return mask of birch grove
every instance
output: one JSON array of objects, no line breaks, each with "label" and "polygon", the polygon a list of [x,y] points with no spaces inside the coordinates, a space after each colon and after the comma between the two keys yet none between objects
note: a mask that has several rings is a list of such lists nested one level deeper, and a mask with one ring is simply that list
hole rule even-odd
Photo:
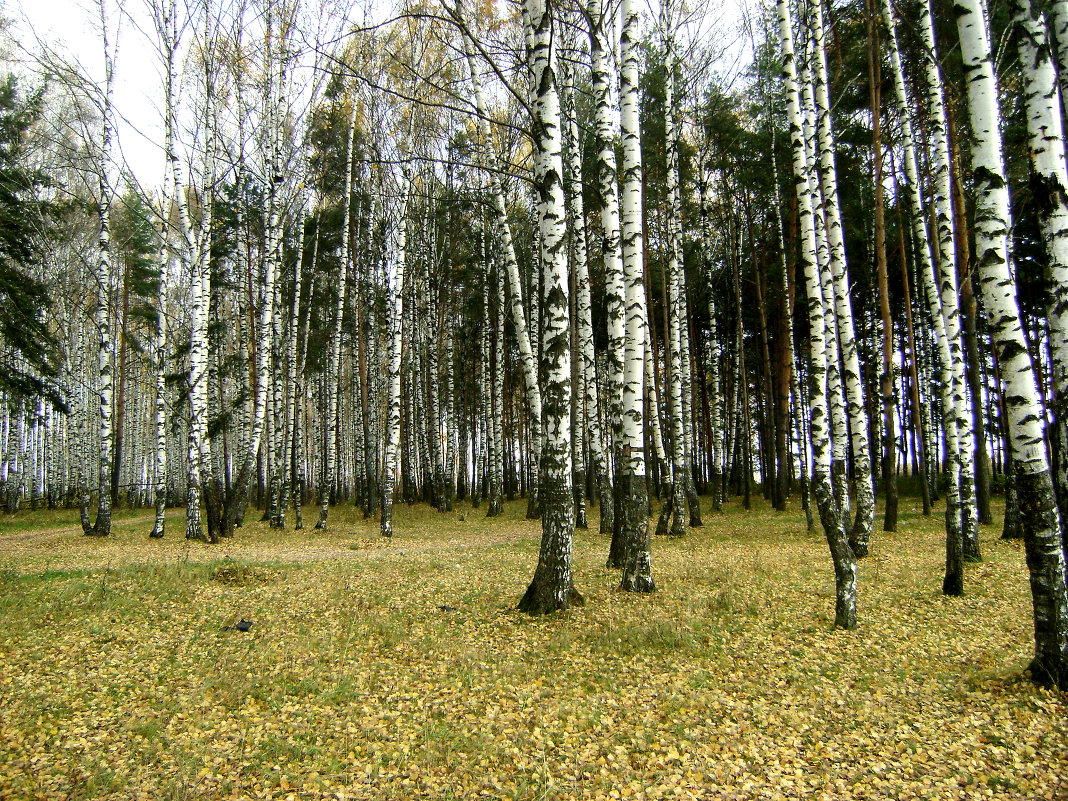
[{"label": "birch grove", "polygon": [[[979,584],[989,476],[1009,534],[1023,536],[1035,610],[1034,679],[1064,686],[1068,627],[1063,521],[1068,491],[1068,200],[1063,122],[1068,22],[1064,4],[1013,0],[1011,21],[972,0],[948,8],[932,2],[779,0],[755,9],[741,50],[717,10],[679,3],[528,0],[500,5],[400,1],[391,9],[307,0],[132,4],[100,0],[92,66],[43,41],[27,48],[25,75],[0,86],[0,168],[22,180],[5,217],[32,221],[0,254],[0,504],[6,512],[57,506],[79,511],[83,533],[104,536],[135,507],[151,508],[151,538],[185,537],[207,543],[315,522],[323,537],[348,536],[354,510],[399,543],[423,506],[460,525],[476,512],[492,527],[540,526],[539,553],[519,608],[540,615],[584,604],[575,578],[580,548],[594,548],[624,592],[653,593],[653,552],[681,545],[649,536],[695,537],[701,524],[728,537],[731,515],[768,509],[786,527],[820,524],[830,556],[836,628],[863,626],[864,556],[888,553],[916,514],[945,513],[945,595],[963,595]],[[130,109],[116,92],[128,29],[137,23],[158,58],[154,120],[140,135],[156,149],[151,179],[128,155]]]}]

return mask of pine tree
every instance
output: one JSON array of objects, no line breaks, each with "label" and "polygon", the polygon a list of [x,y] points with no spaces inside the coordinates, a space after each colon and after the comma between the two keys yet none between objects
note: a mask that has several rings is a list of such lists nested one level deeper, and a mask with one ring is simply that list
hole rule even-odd
[{"label": "pine tree", "polygon": [[43,198],[50,179],[41,171],[31,166],[26,159],[29,132],[39,119],[42,111],[42,94],[38,91],[22,97],[14,74],[7,74],[0,82],[0,218],[5,222],[0,228],[0,397],[9,414],[20,402],[45,397],[52,406],[65,410],[67,406],[59,385],[59,346],[55,331],[49,329],[45,315],[49,302],[48,290],[36,269],[47,241],[49,205]]}]

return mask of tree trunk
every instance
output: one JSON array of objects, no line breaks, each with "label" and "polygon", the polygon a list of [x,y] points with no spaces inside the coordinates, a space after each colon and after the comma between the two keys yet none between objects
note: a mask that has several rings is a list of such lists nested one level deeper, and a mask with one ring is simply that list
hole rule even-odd
[{"label": "tree trunk", "polygon": [[831,125],[831,109],[829,95],[822,4],[819,0],[808,0],[812,20],[813,46],[815,53],[815,99],[818,145],[818,170],[825,212],[834,288],[833,296],[842,364],[842,381],[846,398],[854,461],[856,512],[849,537],[851,546],[858,557],[866,556],[872,531],[875,511],[874,488],[870,471],[871,462],[868,432],[867,406],[864,398],[862,378],[856,346],[842,222],[838,198],[834,140]]},{"label": "tree trunk", "polygon": [[856,628],[857,576],[856,559],[848,541],[831,482],[831,443],[825,381],[827,355],[824,343],[824,318],[821,283],[816,253],[816,235],[813,210],[813,188],[809,182],[810,167],[807,156],[793,42],[793,30],[789,0],[777,0],[777,12],[782,49],[799,220],[802,231],[801,259],[806,279],[810,333],[810,384],[811,432],[813,457],[813,489],[834,566],[836,590],[835,626],[847,629]]},{"label": "tree trunk", "polygon": [[1001,370],[1012,450],[1015,484],[1029,572],[1034,610],[1035,656],[1029,667],[1034,681],[1068,686],[1068,591],[1065,584],[1065,561],[1053,481],[1046,453],[1038,389],[1023,331],[1008,254],[1009,209],[993,63],[986,23],[986,8],[982,0],[958,0],[956,9],[973,135],[973,177],[976,189],[975,235],[980,281]]},{"label": "tree trunk", "polygon": [[572,489],[570,410],[571,402],[571,368],[569,287],[567,263],[561,120],[552,37],[552,5],[544,0],[525,0],[535,37],[530,60],[538,93],[534,105],[535,155],[541,162],[539,242],[543,275],[543,305],[542,348],[545,379],[544,406],[545,437],[540,449],[541,463],[538,475],[542,525],[542,537],[538,564],[531,582],[519,605],[519,609],[536,615],[582,605],[583,599],[574,586],[572,572],[572,543],[575,524]]},{"label": "tree trunk", "polygon": [[622,410],[623,424],[622,467],[620,493],[622,564],[621,590],[633,592],[650,592],[654,590],[649,545],[647,484],[645,478],[643,379],[645,354],[648,343],[646,300],[644,285],[642,218],[642,171],[639,123],[638,70],[638,14],[633,0],[621,0],[622,25],[620,39],[620,102],[623,149],[622,210],[621,220],[626,319]]}]

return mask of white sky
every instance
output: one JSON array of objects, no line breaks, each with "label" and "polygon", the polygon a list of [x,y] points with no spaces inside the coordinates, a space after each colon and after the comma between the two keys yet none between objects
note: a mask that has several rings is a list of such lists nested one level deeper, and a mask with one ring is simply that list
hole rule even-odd
[{"label": "white sky", "polygon": [[[161,65],[151,42],[152,25],[143,0],[126,0],[121,14],[114,0],[106,0],[111,44],[118,47],[115,65],[115,108],[117,113],[119,156],[147,188],[160,186],[163,171],[161,106],[162,100]],[[103,47],[100,32],[99,3],[82,0],[1,0],[4,14],[14,23],[13,34],[26,50],[33,53],[38,38],[50,44],[60,53],[79,62],[87,73],[102,84],[104,71]]]},{"label": "white sky", "polygon": [[[155,36],[147,8],[148,0],[105,0],[109,20],[110,42],[118,46],[115,68],[115,108],[117,116],[119,156],[146,189],[159,188],[164,168],[162,150],[162,97],[161,64],[152,43]],[[104,60],[100,29],[99,0],[0,0],[0,12],[14,23],[13,34],[27,52],[36,51],[36,40],[43,40],[72,60],[77,60],[98,85],[103,84]],[[735,28],[746,0],[722,0],[708,9],[713,17],[706,17],[705,30],[712,35],[721,34],[720,26]],[[734,57],[738,58],[740,51],[732,47]],[[371,0],[372,7],[381,5]]]}]

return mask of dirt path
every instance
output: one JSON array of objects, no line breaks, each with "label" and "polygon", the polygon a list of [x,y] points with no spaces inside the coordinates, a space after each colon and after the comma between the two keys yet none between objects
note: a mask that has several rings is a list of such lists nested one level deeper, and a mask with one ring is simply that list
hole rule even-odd
[{"label": "dirt path", "polygon": [[[295,563],[355,560],[369,558],[389,558],[436,553],[456,554],[520,541],[537,535],[534,527],[527,525],[495,525],[489,531],[476,526],[464,531],[437,532],[420,527],[400,528],[392,540],[383,539],[369,526],[340,523],[325,532],[307,529],[300,532],[272,530],[259,521],[247,525],[231,540],[214,544],[185,540],[181,526],[171,525],[165,538],[151,541],[147,536],[154,514],[115,520],[112,536],[104,538],[85,537],[79,524],[0,536],[0,567],[22,573],[50,570],[89,569],[135,565],[160,565],[190,562],[202,563],[228,558],[245,562],[272,562]],[[180,509],[167,517],[176,524],[184,520]]]},{"label": "dirt path", "polygon": [[[80,522],[79,524],[57,528],[11,534],[0,533],[0,552],[4,551],[3,546],[8,543],[57,537],[72,534],[82,534],[82,528]],[[132,518],[124,518],[120,520],[113,520],[113,526],[132,525],[154,522],[155,514]],[[180,517],[176,513],[173,517]],[[169,520],[173,515],[168,515]]]}]

